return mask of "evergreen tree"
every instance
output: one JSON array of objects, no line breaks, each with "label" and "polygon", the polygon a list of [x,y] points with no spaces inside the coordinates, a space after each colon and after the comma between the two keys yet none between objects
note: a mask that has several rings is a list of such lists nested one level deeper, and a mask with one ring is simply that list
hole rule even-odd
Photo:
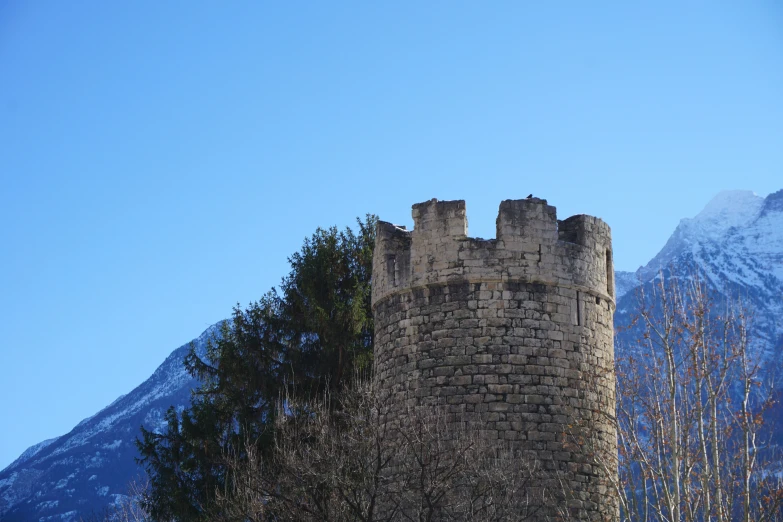
[{"label": "evergreen tree", "polygon": [[179,414],[171,408],[167,413],[167,428],[161,435],[144,429],[137,445],[151,484],[144,505],[155,520],[207,520],[213,507],[217,488],[228,488],[224,464],[227,453],[241,459],[244,445],[250,441],[263,452],[272,446],[275,404],[284,393],[291,397],[317,397],[328,388],[337,389],[359,371],[369,369],[372,357],[371,273],[376,217],[368,215],[364,221],[357,219],[358,230],[318,229],[289,260],[291,269],[278,290],[272,289],[263,298],[243,309],[235,307],[232,317],[208,343],[206,354],[202,357],[192,348],[185,361],[186,369],[202,383],[193,394],[190,407]]}]

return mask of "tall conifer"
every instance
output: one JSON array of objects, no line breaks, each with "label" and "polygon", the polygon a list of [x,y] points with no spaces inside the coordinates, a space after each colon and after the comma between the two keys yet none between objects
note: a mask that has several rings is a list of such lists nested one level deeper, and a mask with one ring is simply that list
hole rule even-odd
[{"label": "tall conifer", "polygon": [[200,381],[200,387],[193,392],[191,406],[180,413],[172,409],[167,412],[167,428],[160,434],[143,429],[137,445],[151,484],[144,504],[155,520],[206,520],[212,507],[217,488],[226,488],[224,463],[226,454],[242,457],[245,442],[252,441],[264,450],[271,442],[275,403],[285,393],[291,396],[317,396],[328,387],[336,389],[359,370],[369,369],[372,357],[371,273],[376,217],[369,214],[364,220],[357,219],[358,230],[318,229],[289,260],[291,270],[279,286],[243,310],[237,306],[232,317],[209,342],[205,354],[197,354],[194,346],[185,360],[187,371]]}]

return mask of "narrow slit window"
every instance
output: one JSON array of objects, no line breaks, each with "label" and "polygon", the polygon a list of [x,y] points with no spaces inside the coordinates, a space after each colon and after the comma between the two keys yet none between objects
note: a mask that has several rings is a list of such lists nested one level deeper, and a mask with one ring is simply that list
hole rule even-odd
[{"label": "narrow slit window", "polygon": [[387,273],[389,280],[393,286],[397,286],[397,271],[396,256],[390,254],[387,258]]},{"label": "narrow slit window", "polygon": [[612,252],[609,248],[606,251],[606,268],[607,290],[608,295],[612,298],[614,297],[614,276],[613,267]]}]

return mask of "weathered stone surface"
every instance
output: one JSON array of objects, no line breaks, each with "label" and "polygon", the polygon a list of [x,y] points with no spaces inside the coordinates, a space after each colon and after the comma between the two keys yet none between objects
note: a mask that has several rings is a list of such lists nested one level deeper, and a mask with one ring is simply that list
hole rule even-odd
[{"label": "weathered stone surface", "polygon": [[[497,221],[497,240],[468,238],[465,201],[440,202],[435,200],[413,205],[414,230],[409,231],[382,221],[378,225],[373,271],[373,304],[375,319],[375,378],[402,409],[407,405],[451,405],[455,421],[479,418],[488,438],[516,443],[521,458],[536,458],[570,493],[563,503],[572,520],[616,520],[618,503],[605,473],[588,464],[596,452],[616,449],[616,432],[610,420],[614,417],[613,334],[614,291],[610,228],[602,220],[581,214],[558,222],[555,209],[539,198],[502,201]],[[582,436],[573,430],[588,428],[590,444],[573,444]],[[550,505],[540,511],[540,520],[554,516]]]}]

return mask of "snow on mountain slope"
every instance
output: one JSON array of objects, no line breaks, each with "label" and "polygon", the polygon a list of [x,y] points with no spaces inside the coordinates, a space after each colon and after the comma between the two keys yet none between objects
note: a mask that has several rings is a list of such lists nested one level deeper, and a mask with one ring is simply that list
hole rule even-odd
[{"label": "snow on mountain slope", "polygon": [[41,442],[30,447],[26,450],[14,461],[8,466],[8,469],[17,467],[26,461],[30,459],[38,453],[43,449],[58,439],[56,437],[51,439],[45,440]]},{"label": "snow on mountain slope", "polygon": [[682,220],[681,224],[689,233],[695,241],[717,240],[731,228],[746,227],[757,217],[765,199],[750,191],[735,190],[733,191],[723,191],[716,195],[695,218]]},{"label": "snow on mountain slope", "polygon": [[[64,521],[75,520],[103,509],[127,493],[129,483],[144,472],[133,460],[138,456],[134,442],[142,425],[149,429],[158,431],[164,429],[164,413],[171,406],[182,409],[189,404],[190,392],[195,383],[183,366],[183,360],[190,347],[189,343],[173,351],[149,379],[96,414],[82,421],[68,434],[32,446],[8,467],[0,472],[0,519],[4,522],[47,519]],[[203,352],[210,336],[217,332],[221,322],[209,328],[193,341],[197,350]]]},{"label": "snow on mountain slope", "polygon": [[639,282],[637,274],[633,272],[615,271],[615,298],[619,300],[624,295],[637,286],[638,286]]},{"label": "snow on mountain slope", "polygon": [[716,293],[732,299],[741,298],[753,315],[753,332],[762,356],[775,358],[771,363],[775,367],[783,363],[779,348],[783,337],[783,189],[764,198],[748,191],[724,191],[715,196],[696,217],[682,220],[664,247],[650,262],[635,273],[637,284],[630,287],[628,272],[619,277],[615,325],[621,325],[635,305],[631,289],[639,284],[648,284],[662,269],[677,277],[686,278],[698,273]]},{"label": "snow on mountain slope", "polygon": [[[783,189],[763,199],[750,191],[724,191],[715,196],[696,217],[682,220],[662,250],[645,266],[638,271],[642,280],[650,280],[660,268],[668,265],[684,254],[691,253],[697,261],[703,261],[708,265],[715,265],[725,278],[740,284],[757,285],[772,275],[783,281]],[[721,267],[717,257],[723,258],[725,266]]]},{"label": "snow on mountain slope", "polygon": [[732,236],[737,236],[744,245],[748,253],[757,257],[763,266],[767,267],[778,279],[783,280],[783,189],[768,196],[755,219],[748,225],[744,231],[736,230],[732,231]]}]

